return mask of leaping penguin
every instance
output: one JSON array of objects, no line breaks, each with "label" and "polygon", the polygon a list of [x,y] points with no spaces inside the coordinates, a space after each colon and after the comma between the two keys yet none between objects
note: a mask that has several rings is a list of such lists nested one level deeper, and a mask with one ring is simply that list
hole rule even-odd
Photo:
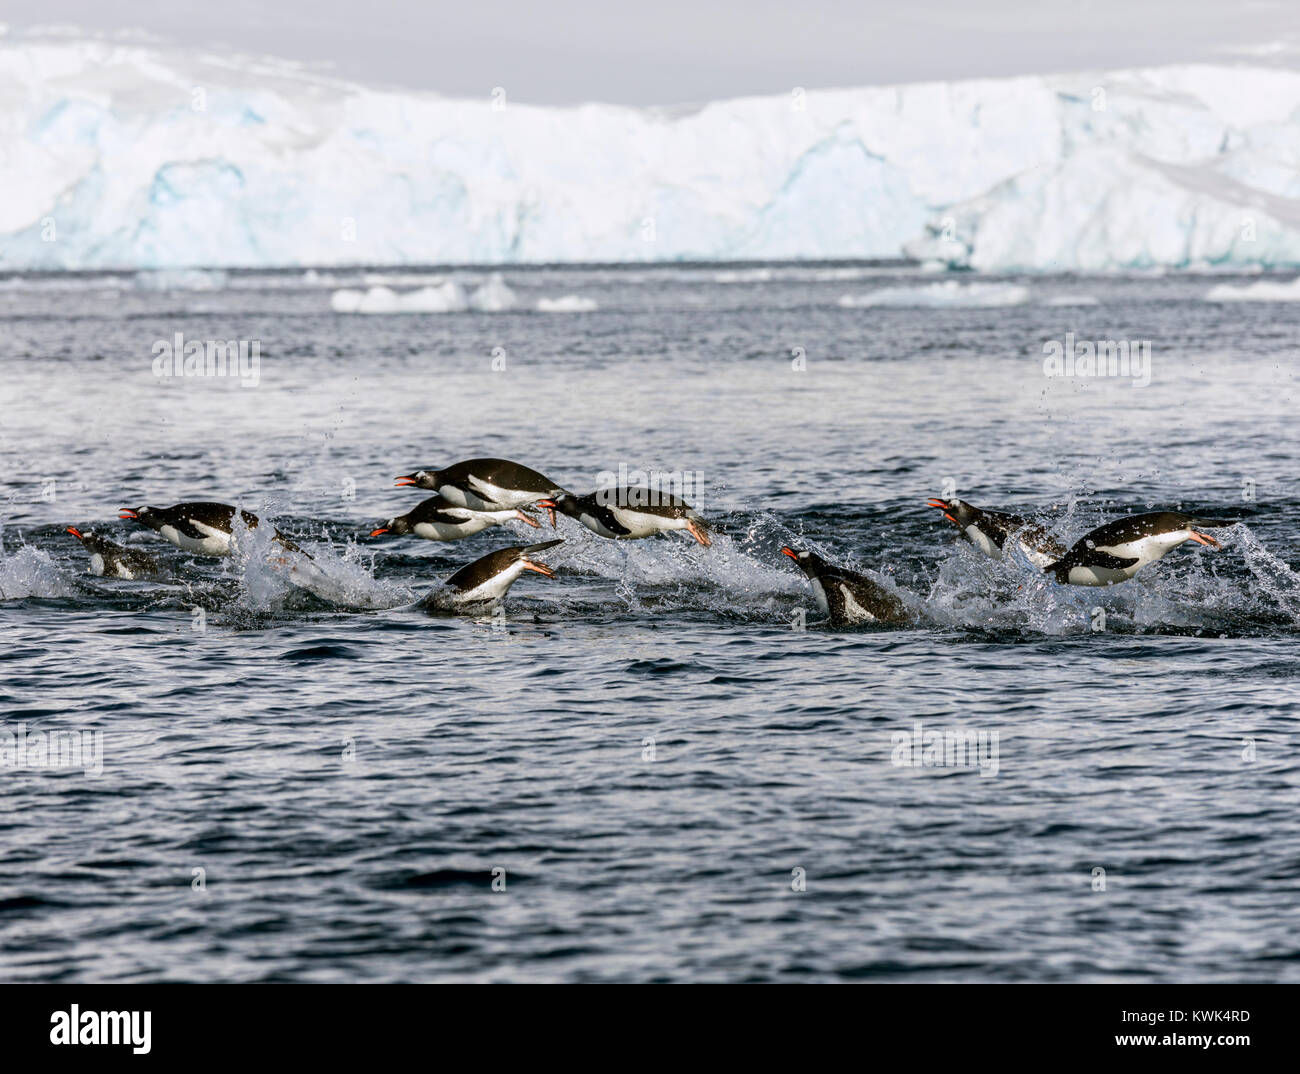
[{"label": "leaping penguin", "polygon": [[1084,586],[1108,586],[1128,580],[1146,565],[1157,561],[1178,545],[1190,540],[1213,548],[1221,547],[1218,540],[1198,530],[1234,525],[1233,521],[1198,519],[1180,512],[1154,512],[1128,516],[1095,528],[1075,543],[1064,557],[1044,569],[1060,583]]},{"label": "leaping penguin", "polygon": [[93,532],[84,533],[74,527],[67,527],[66,532],[76,537],[90,554],[89,573],[96,576],[132,580],[159,575],[164,572],[154,557],[141,550],[129,549]]},{"label": "leaping penguin", "polygon": [[454,505],[439,494],[424,500],[408,513],[391,518],[370,533],[372,538],[388,533],[396,535],[411,535],[433,541],[454,541],[510,520],[520,520],[537,529],[541,524],[521,510],[479,511]]},{"label": "leaping penguin", "polygon": [[945,518],[957,526],[966,540],[990,558],[1000,560],[1006,540],[1015,533],[1028,561],[1041,568],[1045,568],[1066,554],[1066,548],[1040,526],[1013,514],[980,509],[959,499],[946,500],[934,498],[927,501],[927,505],[942,509]]},{"label": "leaping penguin", "polygon": [[524,571],[533,571],[548,577],[554,577],[554,571],[545,564],[533,558],[536,553],[564,542],[562,538],[531,545],[508,547],[494,551],[460,569],[419,603],[428,612],[461,612],[472,613],[499,605],[511,587]]},{"label": "leaping penguin", "polygon": [[873,622],[904,624],[913,622],[915,618],[902,602],[881,585],[869,577],[831,564],[813,552],[783,547],[781,553],[790,557],[809,579],[817,605],[823,614],[828,615],[833,627]]},{"label": "leaping penguin", "polygon": [[[237,509],[230,505],[212,502],[185,502],[165,508],[143,506],[136,508],[119,508],[120,519],[133,520],[156,531],[165,539],[182,550],[202,555],[220,557],[231,555],[234,547],[233,520]],[[273,539],[287,549],[312,557],[273,527]],[[257,516],[241,509],[238,513],[246,528],[257,529],[261,523]]]},{"label": "leaping penguin", "polygon": [[597,535],[612,539],[639,539],[670,530],[684,530],[702,546],[710,546],[712,542],[706,522],[690,504],[675,496],[654,489],[633,486],[603,489],[581,497],[568,493],[538,501],[536,505],[547,510],[552,527],[556,526],[556,511],[569,516]]},{"label": "leaping penguin", "polygon": [[487,458],[462,461],[440,470],[422,469],[396,479],[396,484],[435,491],[454,505],[481,511],[493,511],[513,509],[566,493],[564,489],[537,471],[509,460]]}]

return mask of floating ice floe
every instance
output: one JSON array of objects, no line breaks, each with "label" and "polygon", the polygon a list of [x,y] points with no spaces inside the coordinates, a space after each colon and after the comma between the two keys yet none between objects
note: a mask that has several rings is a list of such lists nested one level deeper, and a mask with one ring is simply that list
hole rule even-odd
[{"label": "floating ice floe", "polygon": [[578,313],[593,312],[598,309],[598,303],[594,300],[587,297],[574,294],[570,294],[557,298],[542,298],[537,301],[536,308],[539,312],[554,313]]},{"label": "floating ice floe", "polygon": [[499,312],[513,309],[516,304],[515,294],[507,285],[500,273],[493,273],[483,284],[472,292],[469,299],[469,305],[471,309],[482,312]]},{"label": "floating ice floe", "polygon": [[515,308],[516,297],[499,274],[493,274],[489,279],[467,296],[465,289],[456,281],[448,280],[436,285],[429,285],[413,291],[399,292],[382,285],[371,286],[364,292],[352,289],[336,290],[331,296],[331,308],[339,313],[384,314],[419,313],[454,313],[472,310],[482,312],[498,312]]},{"label": "floating ice floe", "polygon": [[1287,282],[1279,282],[1264,280],[1244,285],[1219,284],[1211,288],[1204,298],[1211,302],[1300,302],[1300,277]]}]

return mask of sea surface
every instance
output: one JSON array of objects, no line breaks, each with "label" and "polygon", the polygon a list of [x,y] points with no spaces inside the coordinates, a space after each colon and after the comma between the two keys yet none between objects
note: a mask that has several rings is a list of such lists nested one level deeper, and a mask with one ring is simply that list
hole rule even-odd
[{"label": "sea surface", "polygon": [[[1300,301],[1228,301],[1262,279],[1207,273],[977,279],[895,266],[697,266],[507,270],[381,270],[11,276],[0,279],[0,717],[0,979],[8,981],[1300,981],[1300,487],[1296,484]],[[711,549],[674,533],[636,542],[608,542],[561,518],[552,579],[526,573],[497,617],[430,617],[416,603],[444,577],[492,549],[551,536],[515,522],[451,544],[367,534],[421,499],[394,477],[478,456],[509,457],[584,493],[618,470],[699,475],[689,497],[716,529]],[[1015,553],[995,563],[964,543],[926,499],[949,494],[1040,520],[1067,543],[1123,512],[1169,508],[1235,520],[1218,551],[1187,543],[1118,588],[1059,587]],[[233,559],[196,559],[118,516],[118,507],[230,501],[273,521],[315,557],[302,571],[253,540]],[[913,628],[828,628],[782,545],[809,548],[891,585],[921,617]],[[1148,378],[1045,375],[1045,345],[1079,340],[1150,341]],[[257,379],[155,375],[156,344],[183,339],[257,342]],[[164,580],[96,579],[70,525],[156,552],[172,573]],[[88,734],[81,764],[52,765],[18,753],[64,730]],[[975,735],[983,754],[925,753],[934,732]],[[340,291],[429,312],[363,314]]]}]

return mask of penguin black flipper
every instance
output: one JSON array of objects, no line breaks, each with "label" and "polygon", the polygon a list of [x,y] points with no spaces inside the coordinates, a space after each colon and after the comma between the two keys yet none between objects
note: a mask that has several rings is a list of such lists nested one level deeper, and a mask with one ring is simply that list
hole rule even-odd
[{"label": "penguin black flipper", "polygon": [[1130,567],[1139,562],[1138,557],[1119,557],[1100,550],[1094,549],[1085,557],[1081,558],[1081,565],[1096,566],[1120,570]]},{"label": "penguin black flipper", "polygon": [[1076,566],[1123,570],[1139,563],[1138,557],[1119,557],[1097,549],[1086,549],[1079,553],[1072,551],[1061,559],[1043,569],[1045,573],[1052,573],[1059,577],[1068,576],[1069,569]]},{"label": "penguin black flipper", "polygon": [[521,547],[524,555],[530,555],[535,553],[558,545],[564,543],[565,538],[556,538],[550,540]]},{"label": "penguin black flipper", "polygon": [[620,537],[629,535],[632,531],[621,523],[607,506],[594,504],[594,498],[589,512],[596,516],[606,528]]},{"label": "penguin black flipper", "polygon": [[169,518],[169,523],[182,535],[195,540],[202,540],[209,535],[200,529],[187,517],[178,514]]},{"label": "penguin black flipper", "polygon": [[1099,549],[1089,549],[1077,554],[1072,552],[1056,563],[1044,569],[1049,572],[1059,567],[1082,566],[1090,566],[1103,567],[1111,569],[1124,569],[1133,565],[1139,561],[1137,557],[1118,557]]}]

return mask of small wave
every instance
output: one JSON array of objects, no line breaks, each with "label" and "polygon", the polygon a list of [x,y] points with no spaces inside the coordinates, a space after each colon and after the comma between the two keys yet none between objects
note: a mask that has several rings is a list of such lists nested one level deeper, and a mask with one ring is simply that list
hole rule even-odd
[{"label": "small wave", "polygon": [[716,284],[744,284],[778,282],[837,282],[867,279],[884,275],[894,275],[907,270],[899,265],[887,265],[809,266],[800,265],[758,266],[714,271],[709,278]]},{"label": "small wave", "polygon": [[918,287],[896,287],[884,288],[861,295],[843,295],[837,303],[844,308],[901,307],[970,308],[988,308],[1021,305],[1029,301],[1029,290],[1025,286],[997,283],[961,283],[957,281],[945,281]]},{"label": "small wave", "polygon": [[30,277],[15,275],[0,279],[0,291],[68,292],[106,290],[120,290],[133,284],[133,277],[98,273]]},{"label": "small wave", "polygon": [[181,291],[219,291],[227,286],[228,278],[225,271],[188,268],[186,269],[168,269],[144,270],[136,273],[133,279],[133,285],[138,290],[152,292]]},{"label": "small wave", "polygon": [[1206,293],[1205,300],[1209,302],[1300,302],[1300,277],[1297,278],[1285,283],[1264,280],[1241,286],[1226,284],[1220,284],[1213,287]]},{"label": "small wave", "polygon": [[775,279],[775,270],[771,268],[759,267],[733,270],[722,270],[714,273],[712,278],[715,283],[723,284],[742,283],[769,282]]},{"label": "small wave", "polygon": [[1100,302],[1095,296],[1084,294],[1062,294],[1052,296],[1045,300],[1045,305],[1052,307],[1068,307],[1097,306]]},{"label": "small wave", "polygon": [[438,284],[431,284],[411,292],[398,292],[385,285],[370,286],[365,292],[351,289],[335,290],[331,297],[331,308],[338,313],[382,314],[423,313],[454,313],[472,310],[482,312],[498,312],[513,309],[517,303],[515,295],[500,274],[492,274],[483,284],[467,295],[464,287],[454,280],[445,280]]},{"label": "small wave", "polygon": [[554,313],[576,313],[595,312],[599,307],[596,301],[587,297],[574,294],[570,294],[561,297],[552,299],[543,297],[537,301],[536,308],[539,312]]}]

